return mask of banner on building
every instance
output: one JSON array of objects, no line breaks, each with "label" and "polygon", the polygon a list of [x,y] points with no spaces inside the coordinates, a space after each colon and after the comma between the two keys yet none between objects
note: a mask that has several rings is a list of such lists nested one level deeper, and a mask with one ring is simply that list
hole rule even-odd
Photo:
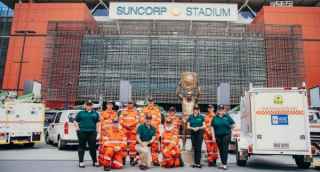
[{"label": "banner on building", "polygon": [[148,3],[118,2],[111,2],[110,5],[109,14],[111,19],[137,20],[184,20],[207,21],[238,21],[238,11],[237,4],[208,3]]}]

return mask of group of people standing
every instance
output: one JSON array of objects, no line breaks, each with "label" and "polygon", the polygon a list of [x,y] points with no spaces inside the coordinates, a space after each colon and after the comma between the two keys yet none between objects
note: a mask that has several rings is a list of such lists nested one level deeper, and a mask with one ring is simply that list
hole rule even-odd
[{"label": "group of people standing", "polygon": [[231,117],[227,114],[226,109],[223,105],[219,105],[216,113],[214,112],[214,108],[212,105],[208,105],[208,111],[205,116],[201,116],[199,107],[194,107],[193,114],[190,115],[187,121],[187,128],[191,130],[191,140],[194,153],[194,164],[192,164],[192,168],[202,168],[201,161],[201,152],[203,140],[204,140],[206,145],[208,158],[208,166],[216,166],[216,160],[218,159],[218,155],[220,155],[221,163],[219,168],[223,169],[227,169],[228,149],[231,137],[231,132],[234,127],[235,123]]},{"label": "group of people standing", "polygon": [[[106,108],[100,115],[96,112],[92,110],[92,102],[85,102],[85,110],[78,113],[76,119],[78,129],[77,133],[79,141],[79,148],[78,152],[79,158],[79,167],[84,168],[83,158],[87,142],[89,146],[89,151],[93,162],[93,166],[103,166],[105,171],[113,169],[121,169],[125,165],[127,156],[129,157],[131,166],[139,165],[140,170],[146,170],[152,166],[161,166],[165,168],[181,167],[184,166],[180,148],[180,139],[179,137],[180,129],[183,124],[181,119],[176,115],[176,111],[174,107],[170,107],[168,114],[164,120],[163,131],[160,132],[161,124],[161,113],[159,108],[157,107],[153,98],[149,98],[147,106],[139,113],[136,109],[133,102],[129,101],[127,105],[119,115],[113,109],[113,102],[107,102]],[[219,106],[216,115],[213,106],[209,105],[208,112],[206,116],[201,115],[198,107],[194,108],[193,114],[189,115],[187,122],[187,128],[191,130],[191,135],[192,145],[194,152],[194,163],[192,167],[197,168],[201,168],[201,150],[203,139],[204,138],[207,148],[209,166],[215,166],[219,153],[220,155],[222,164],[221,168],[226,169],[229,139],[232,127],[234,123],[232,119],[227,115],[223,106]],[[97,130],[100,134],[99,141],[99,154],[97,159],[96,150],[96,144]],[[160,162],[159,159],[160,153],[162,157]]]}]

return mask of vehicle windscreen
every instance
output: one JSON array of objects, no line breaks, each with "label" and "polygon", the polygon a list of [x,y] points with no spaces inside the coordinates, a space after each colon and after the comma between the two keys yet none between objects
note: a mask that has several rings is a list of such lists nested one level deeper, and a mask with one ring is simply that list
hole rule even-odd
[{"label": "vehicle windscreen", "polygon": [[56,114],[56,112],[46,112],[45,115],[44,126],[46,127],[51,123],[53,122]]},{"label": "vehicle windscreen", "polygon": [[70,114],[69,112],[68,118],[68,122],[72,123],[75,122],[75,118],[77,114],[77,112],[71,112]]}]

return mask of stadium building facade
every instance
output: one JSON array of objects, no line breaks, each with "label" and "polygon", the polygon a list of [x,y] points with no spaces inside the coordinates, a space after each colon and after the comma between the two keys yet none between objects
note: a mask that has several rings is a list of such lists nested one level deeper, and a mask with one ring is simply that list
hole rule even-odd
[{"label": "stadium building facade", "polygon": [[[19,91],[23,91],[23,82],[28,79],[42,82],[42,91],[44,100],[49,107],[62,107],[66,101],[71,104],[89,99],[97,101],[101,95],[107,99],[118,100],[120,80],[129,80],[132,85],[132,95],[134,100],[143,100],[148,96],[154,96],[159,103],[174,104],[179,102],[174,93],[182,71],[193,71],[198,73],[201,91],[200,104],[215,104],[217,100],[216,91],[220,82],[228,82],[231,86],[231,104],[237,104],[244,90],[252,83],[257,86],[278,87],[300,86],[305,80],[308,88],[320,85],[320,62],[318,58],[320,42],[320,33],[316,31],[320,24],[320,7],[275,7],[265,6],[258,13],[252,24],[241,24],[234,22],[215,21],[165,20],[111,20],[105,17],[106,21],[96,21],[85,3],[17,3],[15,5],[7,56],[3,84],[3,90],[17,90],[17,81],[20,80]],[[16,31],[31,31],[35,32],[19,35]],[[21,61],[21,50],[24,46],[23,61]],[[256,5],[255,9],[260,9],[260,5]],[[21,69],[21,76],[17,75]],[[316,4],[315,0],[312,5]]]}]

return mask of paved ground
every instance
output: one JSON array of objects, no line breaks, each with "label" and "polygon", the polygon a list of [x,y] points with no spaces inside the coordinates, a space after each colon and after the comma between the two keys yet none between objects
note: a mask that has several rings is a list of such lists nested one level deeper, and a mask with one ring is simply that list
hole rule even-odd
[{"label": "paved ground", "polygon": [[[70,172],[86,172],[88,171],[93,172],[104,171],[100,168],[96,168],[92,167],[89,159],[88,152],[86,155],[86,160],[87,167],[84,169],[79,169],[77,166],[77,157],[76,148],[71,148],[67,150],[61,151],[58,150],[53,146],[43,144],[41,145],[37,145],[33,148],[27,148],[20,146],[10,146],[0,147],[0,172]],[[251,172],[282,171],[282,172],[289,171],[304,171],[308,172],[317,170],[312,169],[306,170],[297,170],[293,160],[291,157],[279,156],[265,156],[253,157],[249,162],[247,167],[240,167],[236,166],[235,161],[234,155],[230,155],[229,160],[230,163],[228,171]],[[185,167],[183,168],[173,169],[153,168],[148,171],[157,172],[171,171],[173,172],[185,170],[189,172],[195,172],[200,170],[198,169],[193,169],[189,167]],[[133,172],[139,169],[126,166],[125,169],[114,171],[127,172]],[[214,168],[205,167],[200,171],[206,172],[221,171],[220,169]]]}]

